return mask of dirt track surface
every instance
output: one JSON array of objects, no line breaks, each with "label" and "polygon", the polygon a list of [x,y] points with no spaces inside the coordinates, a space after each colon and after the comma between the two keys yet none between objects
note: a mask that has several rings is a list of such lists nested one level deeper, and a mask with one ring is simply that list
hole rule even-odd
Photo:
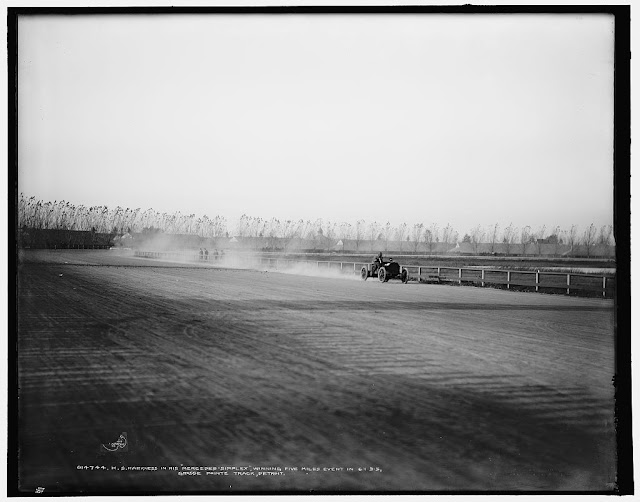
[{"label": "dirt track surface", "polygon": [[[99,251],[35,252],[24,253],[19,269],[18,338],[20,436],[20,488],[29,493],[42,486],[47,492],[143,490],[180,492],[307,491],[611,490],[616,476],[612,378],[614,371],[613,302],[474,288],[301,276],[257,271],[174,266]],[[182,466],[249,468],[254,474],[179,475],[177,471],[122,471],[121,466]],[[102,453],[99,445],[116,441],[121,432],[127,432],[128,449]],[[255,467],[271,468],[274,474],[258,476]]]}]

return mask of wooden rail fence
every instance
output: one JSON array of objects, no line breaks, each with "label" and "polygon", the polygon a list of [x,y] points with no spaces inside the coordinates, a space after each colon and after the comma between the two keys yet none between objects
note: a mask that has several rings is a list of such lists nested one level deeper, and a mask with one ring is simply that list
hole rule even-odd
[{"label": "wooden rail fence", "polygon": [[[539,292],[543,290],[561,290],[567,294],[576,293],[596,293],[604,298],[613,298],[615,290],[615,277],[582,273],[508,270],[467,267],[443,267],[407,265],[403,266],[409,273],[409,280],[420,282],[433,282],[443,284],[474,285],[484,287],[489,285],[506,287],[506,289],[529,289]],[[234,256],[234,264],[251,268],[266,266],[267,268],[287,270],[295,266],[306,266],[312,269],[332,271],[339,273],[358,275],[362,266],[369,265],[363,262],[353,262],[298,260],[268,257],[244,256]],[[135,256],[146,258],[201,262],[218,262],[223,265],[224,255],[211,255],[201,258],[198,253],[170,252],[135,251]]]}]

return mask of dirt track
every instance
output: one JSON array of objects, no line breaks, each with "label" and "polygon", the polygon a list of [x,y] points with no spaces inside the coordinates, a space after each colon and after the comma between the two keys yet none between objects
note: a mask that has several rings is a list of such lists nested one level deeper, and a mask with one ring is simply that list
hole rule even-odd
[{"label": "dirt track", "polygon": [[[386,283],[200,267],[177,267],[101,252],[27,252],[19,269],[18,321],[20,406],[21,488],[30,493],[39,485],[49,492],[90,490],[219,491],[278,490],[315,491],[611,490],[615,474],[612,377],[614,370],[613,305],[611,301],[420,284]],[[272,475],[179,475],[177,471],[120,471],[121,466],[280,467]],[[126,431],[129,451],[101,454],[100,444],[114,441]],[[106,466],[107,470],[77,470],[78,466]]]}]

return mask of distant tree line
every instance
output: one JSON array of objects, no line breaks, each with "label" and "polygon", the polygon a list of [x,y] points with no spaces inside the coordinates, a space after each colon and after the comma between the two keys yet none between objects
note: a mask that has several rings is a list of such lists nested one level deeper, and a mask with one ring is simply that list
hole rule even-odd
[{"label": "distant tree line", "polygon": [[306,248],[330,251],[339,249],[338,241],[358,252],[389,251],[391,246],[394,252],[431,253],[453,246],[463,245],[474,253],[505,254],[531,254],[531,248],[540,255],[543,246],[555,248],[557,256],[563,250],[581,247],[581,253],[590,256],[596,246],[614,246],[613,225],[605,225],[599,228],[592,224],[581,231],[573,224],[568,230],[555,225],[548,232],[545,225],[534,230],[529,226],[518,228],[511,224],[501,230],[497,223],[487,226],[477,225],[462,235],[449,224],[442,227],[435,223],[427,224],[422,223],[393,225],[389,222],[357,220],[355,224],[320,219],[312,220],[280,220],[276,218],[266,219],[243,214],[230,234],[225,217],[175,213],[161,213],[152,209],[110,208],[106,206],[76,206],[66,201],[43,202],[34,197],[26,198],[22,193],[18,202],[18,227],[24,231],[35,230],[77,231],[116,236],[126,234],[148,234],[159,233],[188,235],[211,239],[236,237],[240,241],[257,250],[286,250],[293,241],[305,241]]},{"label": "distant tree line", "polygon": [[227,223],[225,217],[217,216],[211,218],[205,215],[197,218],[195,214],[185,215],[179,212],[173,213],[161,213],[152,209],[144,210],[118,207],[96,206],[87,207],[83,205],[76,206],[66,201],[42,202],[34,197],[26,198],[22,193],[18,202],[18,227],[28,229],[52,229],[86,231],[119,235],[127,233],[146,233],[161,232],[171,234],[183,234],[214,238],[227,234]]}]

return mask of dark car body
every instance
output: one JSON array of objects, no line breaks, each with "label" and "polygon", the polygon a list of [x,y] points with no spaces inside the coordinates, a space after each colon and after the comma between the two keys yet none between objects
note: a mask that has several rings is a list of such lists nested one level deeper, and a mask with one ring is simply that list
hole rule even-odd
[{"label": "dark car body", "polygon": [[364,265],[361,269],[361,278],[365,280],[370,277],[377,276],[380,282],[386,282],[390,279],[401,279],[404,283],[408,282],[408,271],[395,262],[390,257],[389,259],[383,260],[382,263],[375,262],[369,265]]}]

